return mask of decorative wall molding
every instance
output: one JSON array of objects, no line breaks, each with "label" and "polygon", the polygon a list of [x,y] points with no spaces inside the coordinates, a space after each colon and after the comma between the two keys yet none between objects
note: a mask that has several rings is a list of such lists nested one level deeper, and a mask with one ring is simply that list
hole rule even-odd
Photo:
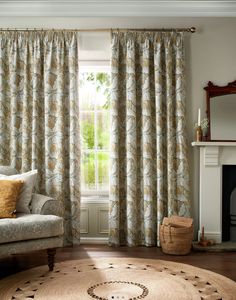
[{"label": "decorative wall molding", "polygon": [[109,203],[107,202],[102,203],[98,202],[82,202],[81,205],[80,214],[81,218],[80,227],[81,238],[89,239],[85,241],[90,241],[90,239],[94,239],[99,241],[101,237],[103,242],[103,238],[107,238],[108,237],[109,227],[109,221],[108,223],[109,215]]},{"label": "decorative wall molding", "polygon": [[107,234],[109,233],[108,222],[109,209],[107,208],[98,208],[97,212],[98,224],[98,233],[101,234]]},{"label": "decorative wall molding", "polygon": [[88,234],[89,232],[89,209],[87,208],[81,208],[81,224],[80,233],[84,234]]},{"label": "decorative wall molding", "polygon": [[206,16],[216,16],[232,17],[236,16],[236,1],[206,1],[202,0],[194,1],[188,0],[190,1],[168,0],[164,1],[156,0],[127,0],[129,1],[121,0],[118,1],[114,0],[76,0],[63,1],[49,0],[33,0],[26,0],[22,1],[12,0],[4,1],[0,0],[0,17],[24,17],[28,16],[33,17],[98,17],[143,16],[173,16],[177,17],[182,16],[193,16],[197,17]]}]

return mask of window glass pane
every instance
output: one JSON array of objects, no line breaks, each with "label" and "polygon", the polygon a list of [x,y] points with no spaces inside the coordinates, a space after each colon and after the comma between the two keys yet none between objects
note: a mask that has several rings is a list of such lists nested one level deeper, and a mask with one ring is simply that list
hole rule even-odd
[{"label": "window glass pane", "polygon": [[104,149],[108,150],[109,148],[110,125],[109,124],[110,119],[109,116],[109,112],[107,111],[103,111],[105,112],[98,112],[97,115],[97,126],[96,130],[97,134],[97,148],[100,149]]},{"label": "window glass pane", "polygon": [[81,118],[80,122],[81,126],[82,146],[82,148],[87,149],[94,149],[95,145],[95,140],[94,133],[95,135],[94,124],[94,113],[92,112],[82,112],[81,114]]},{"label": "window glass pane", "polygon": [[97,110],[109,109],[110,105],[110,73],[106,72],[99,72],[101,73],[96,73],[96,81],[97,99],[96,103],[97,107]]},{"label": "window glass pane", "polygon": [[97,153],[98,161],[98,189],[101,190],[108,190],[109,188],[109,153],[107,152],[99,152]]},{"label": "window glass pane", "polygon": [[80,84],[79,97],[80,109],[81,111],[86,110],[94,110],[96,99],[97,89],[96,85],[96,81],[95,74],[90,72],[82,72],[84,73],[80,73]]},{"label": "window glass pane", "polygon": [[81,166],[81,175],[82,173],[81,180],[81,184],[82,190],[95,190],[96,186],[95,177],[95,156],[94,152],[84,152],[82,153]]},{"label": "window glass pane", "polygon": [[79,98],[80,114],[80,125],[82,149],[81,168],[81,186],[82,192],[94,194],[100,191],[107,192],[109,188],[109,146],[110,124],[110,115],[109,111],[110,107],[110,73],[103,70],[100,73],[95,67],[94,71],[89,68],[84,71],[80,72]]}]

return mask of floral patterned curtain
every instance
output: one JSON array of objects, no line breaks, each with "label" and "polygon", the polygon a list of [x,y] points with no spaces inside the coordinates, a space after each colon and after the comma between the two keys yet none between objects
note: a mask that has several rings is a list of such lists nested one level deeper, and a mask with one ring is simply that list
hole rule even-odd
[{"label": "floral patterned curtain", "polygon": [[158,245],[159,237],[159,227],[164,217],[174,215],[188,216],[190,208],[189,193],[189,171],[187,155],[186,130],[184,60],[184,48],[183,33],[169,32],[113,32],[112,37],[112,59],[111,63],[112,71],[111,151],[110,206],[110,244],[117,245],[144,245],[149,246]]},{"label": "floral patterned curtain", "polygon": [[38,168],[39,178],[37,190],[42,193],[54,197],[62,202],[64,209],[66,243],[79,243],[79,198],[80,190],[79,177],[80,173],[79,168],[80,152],[79,154],[78,101],[77,93],[78,75],[78,61],[77,34],[72,32],[0,32],[0,164],[6,165],[10,164],[22,172]]}]

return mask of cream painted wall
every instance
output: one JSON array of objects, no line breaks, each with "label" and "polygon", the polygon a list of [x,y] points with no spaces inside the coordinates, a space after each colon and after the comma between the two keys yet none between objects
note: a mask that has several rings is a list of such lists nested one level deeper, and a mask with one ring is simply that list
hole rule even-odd
[{"label": "cream painted wall", "polygon": [[[193,205],[193,213],[196,230],[198,225],[198,162],[199,154],[197,148],[193,149],[191,146],[194,136],[193,125],[197,118],[197,111],[200,107],[203,113],[205,109],[205,93],[203,89],[209,80],[217,84],[225,84],[236,79],[236,18],[174,18],[176,17],[168,18],[148,18],[144,17],[122,18],[25,18],[0,18],[0,27],[10,27],[25,28],[27,27],[48,28],[119,28],[123,27],[136,28],[146,28],[155,27],[159,28],[166,27],[189,27],[194,26],[197,28],[197,32],[193,34],[187,34],[186,43],[186,51],[187,93],[187,124],[189,143],[190,166],[191,172],[191,197]],[[105,50],[101,56],[103,60],[109,51]],[[209,217],[212,218],[211,213],[209,210]],[[212,199],[212,205],[214,205],[214,199]]]}]

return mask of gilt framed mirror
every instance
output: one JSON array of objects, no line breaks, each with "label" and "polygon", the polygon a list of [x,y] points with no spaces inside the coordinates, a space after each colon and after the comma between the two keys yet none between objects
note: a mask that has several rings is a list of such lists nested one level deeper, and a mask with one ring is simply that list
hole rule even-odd
[{"label": "gilt framed mirror", "polygon": [[206,105],[207,109],[206,112],[209,123],[207,138],[208,141],[232,141],[236,142],[236,79],[234,82],[230,82],[225,86],[218,86],[209,81],[207,86],[203,88],[206,90]]}]

